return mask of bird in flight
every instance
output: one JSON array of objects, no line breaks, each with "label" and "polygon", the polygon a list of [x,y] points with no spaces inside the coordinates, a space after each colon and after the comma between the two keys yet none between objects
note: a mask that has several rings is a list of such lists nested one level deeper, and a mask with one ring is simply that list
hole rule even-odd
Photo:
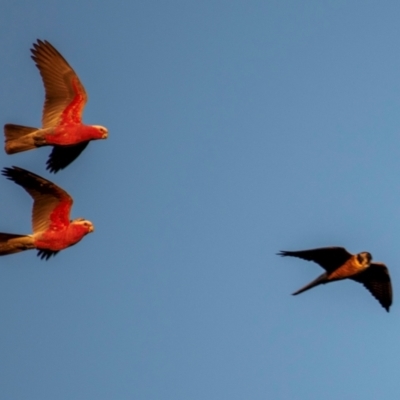
[{"label": "bird in flight", "polygon": [[32,220],[33,233],[30,235],[23,235],[4,233],[0,233],[0,255],[4,255],[11,254],[31,249],[37,249],[39,258],[48,260],[52,256],[56,255],[59,251],[78,243],[84,236],[94,230],[93,224],[90,221],[80,218],[70,221],[70,212],[73,202],[71,196],[65,191],[53,183],[33,173],[15,166],[11,168],[4,168],[1,173],[10,180],[23,187],[33,199]]},{"label": "bird in flight", "polygon": [[309,261],[313,261],[321,266],[326,272],[302,288],[292,294],[297,295],[316,286],[334,281],[345,279],[351,279],[364,285],[370,292],[388,312],[392,302],[392,290],[391,281],[388,269],[385,264],[376,262],[371,262],[372,258],[371,254],[367,252],[363,252],[354,255],[350,253],[344,247],[327,247],[300,251],[281,251],[277,255],[297,257]]},{"label": "bird in flight", "polygon": [[82,120],[83,110],[88,98],[85,90],[76,73],[60,53],[47,41],[36,40],[31,51],[32,57],[41,75],[45,90],[45,99],[42,117],[42,128],[37,128],[11,124],[4,125],[5,141],[5,150],[8,155],[29,150],[43,146],[54,146],[47,162],[47,169],[51,172],[55,173],[64,168],[74,161],[86,147],[91,140],[104,139],[108,137],[108,131],[105,127],[98,125],[83,125]]}]

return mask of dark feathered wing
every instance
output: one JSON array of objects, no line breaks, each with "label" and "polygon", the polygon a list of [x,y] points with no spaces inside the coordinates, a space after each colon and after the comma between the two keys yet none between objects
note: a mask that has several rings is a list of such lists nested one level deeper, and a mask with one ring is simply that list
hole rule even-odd
[{"label": "dark feathered wing", "polygon": [[291,256],[300,258],[309,261],[313,261],[317,263],[329,273],[335,270],[349,260],[353,256],[345,248],[341,247],[324,247],[326,248],[321,248],[299,251],[282,251],[278,253],[278,255],[285,256]]},{"label": "dark feathered wing", "polygon": [[87,146],[89,142],[83,142],[76,145],[70,146],[54,146],[52,151],[46,164],[49,171],[56,174],[59,170],[63,169],[76,159]]},{"label": "dark feathered wing", "polygon": [[62,121],[80,123],[82,118],[83,109],[87,101],[87,94],[76,73],[60,53],[47,41],[36,40],[31,50],[32,56],[31,56],[40,72],[45,89],[45,100],[42,119],[43,128],[49,128],[57,125]]},{"label": "dark feathered wing", "polygon": [[54,256],[60,251],[56,251],[40,249],[39,251],[38,249],[37,255],[39,258],[43,260],[44,258],[46,261],[48,260],[53,256]]},{"label": "dark feathered wing", "polygon": [[351,278],[356,281],[362,283],[379,302],[388,312],[391,305],[393,296],[392,289],[391,281],[388,269],[385,264],[381,263],[371,263],[369,268]]}]

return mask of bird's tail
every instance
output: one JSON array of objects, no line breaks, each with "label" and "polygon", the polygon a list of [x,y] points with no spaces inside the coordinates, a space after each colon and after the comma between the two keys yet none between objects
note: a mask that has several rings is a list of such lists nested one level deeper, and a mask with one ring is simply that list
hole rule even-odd
[{"label": "bird's tail", "polygon": [[314,280],[305,286],[293,293],[292,295],[297,295],[312,288],[321,284],[325,284],[327,281],[326,279],[328,274],[324,273]]},{"label": "bird's tail", "polygon": [[11,124],[7,124],[4,126],[5,142],[5,150],[7,154],[12,154],[29,150],[38,147],[35,144],[34,136],[30,134],[38,130],[37,128],[23,126]]},{"label": "bird's tail", "polygon": [[0,256],[5,255],[11,254],[35,248],[34,243],[33,237],[29,235],[21,235],[4,233],[0,233]]}]

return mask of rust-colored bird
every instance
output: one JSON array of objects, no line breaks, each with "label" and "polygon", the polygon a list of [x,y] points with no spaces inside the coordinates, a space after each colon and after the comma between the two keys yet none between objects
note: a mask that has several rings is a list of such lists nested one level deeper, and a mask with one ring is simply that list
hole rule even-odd
[{"label": "rust-colored bird", "polygon": [[292,294],[297,295],[318,285],[348,278],[363,284],[370,292],[388,312],[392,302],[392,287],[389,272],[385,264],[376,262],[371,263],[372,258],[371,254],[367,252],[363,252],[353,255],[342,247],[328,247],[299,251],[282,251],[277,255],[297,257],[309,261],[313,261],[320,265],[326,272],[310,283]]},{"label": "rust-colored bird", "polygon": [[33,234],[29,235],[20,235],[16,234],[0,233],[0,256],[31,249],[38,249],[38,256],[42,259],[48,259],[56,254],[60,251],[77,243],[88,233],[93,232],[94,228],[91,222],[81,218],[70,221],[69,216],[73,201],[70,195],[65,191],[53,183],[33,173],[15,166],[11,168],[4,168],[1,174],[24,188],[34,200],[32,212],[32,218]]},{"label": "rust-colored bird", "polygon": [[55,173],[67,166],[78,157],[91,140],[104,139],[109,135],[105,127],[97,125],[83,125],[82,120],[83,110],[88,98],[86,92],[77,75],[72,68],[59,52],[47,41],[38,40],[31,49],[32,57],[41,74],[45,90],[45,99],[42,118],[42,129],[11,124],[6,124],[4,128],[5,138],[5,150],[8,155],[29,150],[43,146],[54,146],[47,162],[47,170]]}]

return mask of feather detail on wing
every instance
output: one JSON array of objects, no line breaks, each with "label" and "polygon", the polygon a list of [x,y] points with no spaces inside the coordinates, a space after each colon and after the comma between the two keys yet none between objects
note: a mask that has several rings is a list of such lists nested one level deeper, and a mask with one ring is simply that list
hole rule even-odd
[{"label": "feather detail on wing", "polygon": [[385,309],[389,312],[389,309],[392,303],[392,297],[393,297],[391,281],[388,269],[385,264],[381,263],[371,263],[369,267],[364,271],[350,278],[356,281],[363,284],[368,291],[374,296]]},{"label": "feather detail on wing", "polygon": [[41,259],[43,260],[44,258],[46,261],[48,260],[53,256],[54,256],[60,251],[55,251],[49,250],[39,249],[37,253],[37,256]]},{"label": "feather detail on wing", "polygon": [[31,56],[40,72],[45,89],[45,100],[42,119],[43,128],[47,128],[66,123],[81,123],[83,111],[85,105],[87,101],[87,94],[76,73],[60,53],[47,41],[36,40],[31,50],[32,56]]},{"label": "feather detail on wing", "polygon": [[47,170],[53,173],[57,173],[59,170],[63,169],[76,159],[87,146],[89,142],[81,142],[76,145],[70,146],[54,146],[52,151],[47,162]]},{"label": "feather detail on wing", "polygon": [[62,189],[53,183],[33,173],[15,166],[11,168],[3,168],[2,174],[22,187],[30,194],[34,201],[33,205],[32,216],[33,233],[43,232],[48,229],[53,229],[57,230],[61,229],[69,224],[70,220],[69,216],[73,201],[70,195]]},{"label": "feather detail on wing", "polygon": [[309,261],[313,261],[317,263],[329,273],[333,271],[342,265],[352,257],[352,255],[345,248],[341,247],[327,247],[321,248],[299,251],[282,251],[277,254],[284,257],[287,256],[291,256],[300,258]]}]

